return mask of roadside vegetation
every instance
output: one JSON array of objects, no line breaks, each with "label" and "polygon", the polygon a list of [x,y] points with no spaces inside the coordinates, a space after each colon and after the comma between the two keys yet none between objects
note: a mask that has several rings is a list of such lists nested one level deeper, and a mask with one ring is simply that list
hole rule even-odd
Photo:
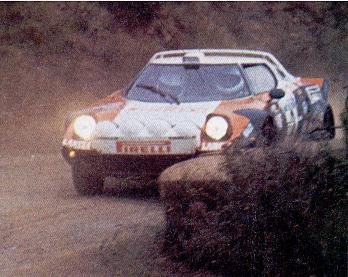
[{"label": "roadside vegetation", "polygon": [[274,149],[234,151],[226,156],[225,166],[220,171],[229,173],[229,181],[220,183],[218,178],[215,182],[188,182],[184,179],[175,183],[167,183],[161,186],[161,193],[166,204],[166,220],[167,224],[164,247],[166,255],[177,262],[183,262],[195,270],[204,269],[227,276],[345,276],[347,261],[347,199],[346,190],[348,178],[348,160],[340,159],[323,150],[318,152],[307,145],[295,148],[286,146]]}]

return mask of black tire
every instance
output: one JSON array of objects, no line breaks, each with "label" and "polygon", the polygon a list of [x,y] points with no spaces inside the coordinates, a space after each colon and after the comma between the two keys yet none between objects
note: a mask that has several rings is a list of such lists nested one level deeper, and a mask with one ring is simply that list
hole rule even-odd
[{"label": "black tire", "polygon": [[335,129],[334,116],[331,107],[329,106],[326,110],[324,116],[323,123],[323,127],[325,131],[324,139],[333,139],[335,136],[336,131]]},{"label": "black tire", "polygon": [[100,175],[100,174],[95,172],[92,168],[82,163],[76,163],[72,165],[72,175],[74,186],[77,192],[82,195],[93,195],[100,194],[103,192],[104,182],[104,176]]},{"label": "black tire", "polygon": [[261,130],[261,136],[259,139],[259,143],[257,144],[264,146],[270,146],[275,144],[278,140],[278,132],[276,127],[271,117],[268,117],[263,124]]}]

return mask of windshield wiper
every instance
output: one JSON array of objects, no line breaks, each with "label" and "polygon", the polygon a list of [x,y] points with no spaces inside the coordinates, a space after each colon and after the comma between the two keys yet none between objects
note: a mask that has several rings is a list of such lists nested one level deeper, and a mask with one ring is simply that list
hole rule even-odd
[{"label": "windshield wiper", "polygon": [[166,98],[168,95],[178,106],[180,103],[179,98],[175,96],[156,87],[152,85],[144,84],[137,84],[136,87],[142,88],[152,92],[161,96],[164,98]]}]

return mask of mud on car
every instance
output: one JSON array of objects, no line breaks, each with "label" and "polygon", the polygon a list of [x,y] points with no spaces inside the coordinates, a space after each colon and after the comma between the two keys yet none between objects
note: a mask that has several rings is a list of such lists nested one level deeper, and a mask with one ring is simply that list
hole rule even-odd
[{"label": "mud on car", "polygon": [[270,144],[288,137],[300,137],[304,139],[332,139],[335,135],[333,112],[328,102],[329,82],[321,78],[305,78],[292,76],[273,55],[267,52],[225,49],[208,49],[204,50],[183,50],[159,52],[154,55],[131,84],[125,89],[116,92],[83,110],[72,113],[67,119],[66,130],[62,144],[62,154],[71,165],[74,184],[80,194],[94,194],[102,191],[104,178],[110,176],[123,178],[134,175],[155,177],[163,170],[174,163],[204,154],[219,153],[233,147],[247,147]]}]

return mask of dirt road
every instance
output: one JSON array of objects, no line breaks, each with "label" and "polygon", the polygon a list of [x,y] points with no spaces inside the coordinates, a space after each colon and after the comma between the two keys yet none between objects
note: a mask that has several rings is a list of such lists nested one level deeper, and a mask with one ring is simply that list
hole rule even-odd
[{"label": "dirt road", "polygon": [[[120,191],[113,188],[117,183],[111,182],[103,195],[94,197],[84,197],[77,195],[73,187],[70,175],[70,169],[59,154],[38,154],[34,155],[24,154],[20,156],[12,157],[8,155],[0,157],[0,276],[164,276],[173,275],[172,271],[168,274],[168,265],[160,255],[158,241],[163,237],[164,221],[164,210],[158,196],[150,189],[136,191],[126,188]],[[343,142],[337,141],[331,144],[336,148]],[[345,151],[338,151],[341,155]]]},{"label": "dirt road", "polygon": [[163,208],[157,197],[148,197],[143,193],[123,195],[118,195],[110,188],[104,195],[96,197],[82,197],[77,195],[72,186],[69,167],[58,154],[51,154],[8,158],[0,157],[0,276],[89,276],[93,275],[112,276],[156,276],[163,275],[157,262],[158,250],[155,242],[164,225]]}]

